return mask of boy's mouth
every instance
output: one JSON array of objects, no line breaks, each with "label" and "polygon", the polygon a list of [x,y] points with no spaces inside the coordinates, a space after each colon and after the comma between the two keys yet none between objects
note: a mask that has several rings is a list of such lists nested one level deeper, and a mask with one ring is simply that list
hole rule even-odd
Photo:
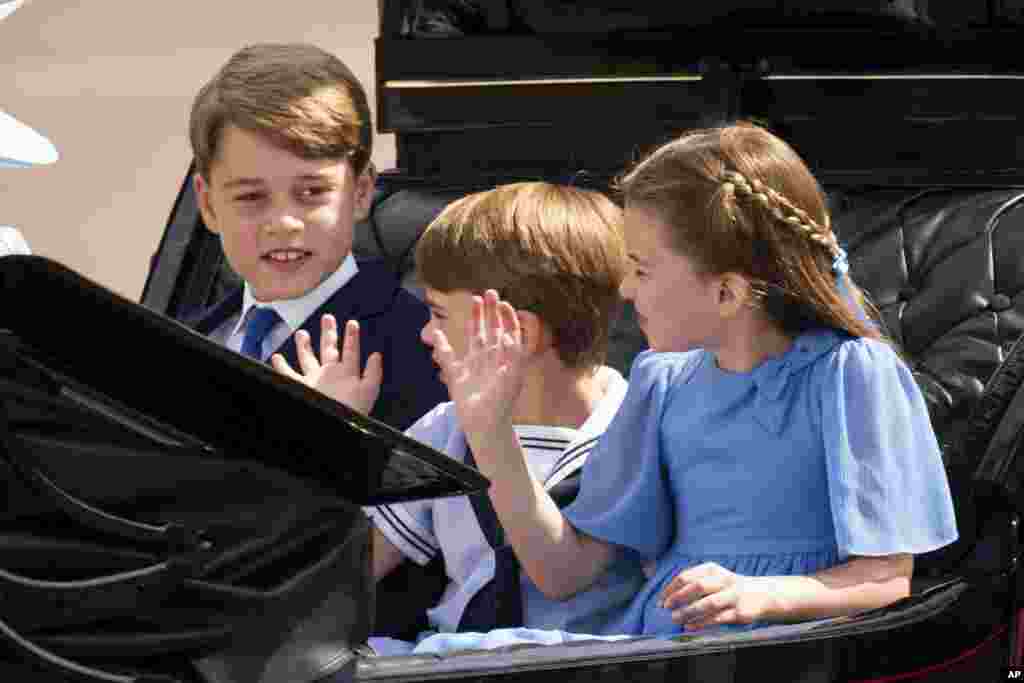
[{"label": "boy's mouth", "polygon": [[265,253],[262,258],[271,262],[285,264],[294,263],[309,257],[313,252],[301,249],[288,248],[290,249],[276,249]]}]

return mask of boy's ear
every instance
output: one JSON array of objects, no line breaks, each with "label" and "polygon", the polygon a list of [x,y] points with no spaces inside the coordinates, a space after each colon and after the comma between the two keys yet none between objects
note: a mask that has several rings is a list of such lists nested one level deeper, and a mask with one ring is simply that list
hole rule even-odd
[{"label": "boy's ear", "polygon": [[720,275],[718,289],[718,303],[723,317],[730,318],[734,317],[750,305],[753,299],[753,292],[749,281],[741,275],[732,272]]},{"label": "boy's ear", "polygon": [[215,234],[219,234],[216,215],[213,209],[210,197],[210,189],[209,184],[199,172],[193,173],[193,187],[196,201],[206,227]]},{"label": "boy's ear", "polygon": [[530,355],[534,355],[544,351],[551,346],[551,335],[543,321],[533,312],[517,309],[516,313],[519,320],[523,346]]},{"label": "boy's ear", "polygon": [[372,161],[368,161],[365,170],[356,178],[355,191],[354,220],[357,222],[364,220],[368,217],[374,193],[377,177],[377,172],[375,166]]}]

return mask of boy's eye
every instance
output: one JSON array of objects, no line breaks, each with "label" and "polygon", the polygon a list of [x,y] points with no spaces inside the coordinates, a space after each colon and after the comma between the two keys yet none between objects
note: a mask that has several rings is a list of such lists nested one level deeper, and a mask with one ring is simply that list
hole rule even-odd
[{"label": "boy's eye", "polygon": [[333,188],[329,186],[312,186],[301,189],[299,193],[300,197],[307,199],[314,199],[319,198],[331,192]]},{"label": "boy's eye", "polygon": [[430,311],[432,317],[438,321],[442,321],[446,320],[446,316],[442,313],[436,310],[432,309]]}]

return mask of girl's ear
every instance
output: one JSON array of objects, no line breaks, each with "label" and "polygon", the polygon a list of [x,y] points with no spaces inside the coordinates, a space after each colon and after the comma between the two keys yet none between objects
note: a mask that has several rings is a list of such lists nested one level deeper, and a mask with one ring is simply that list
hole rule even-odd
[{"label": "girl's ear", "polygon": [[205,225],[209,230],[215,234],[219,233],[217,217],[213,209],[210,193],[210,185],[202,176],[198,171],[193,174],[193,187],[196,201]]},{"label": "girl's ear", "polygon": [[547,349],[551,344],[550,334],[541,319],[536,314],[529,311],[517,310],[516,313],[519,320],[523,347],[529,355],[535,355]]},{"label": "girl's ear", "polygon": [[754,298],[754,294],[749,280],[741,275],[734,273],[726,273],[721,276],[719,283],[718,298],[719,306],[723,317],[732,318],[750,306]]}]

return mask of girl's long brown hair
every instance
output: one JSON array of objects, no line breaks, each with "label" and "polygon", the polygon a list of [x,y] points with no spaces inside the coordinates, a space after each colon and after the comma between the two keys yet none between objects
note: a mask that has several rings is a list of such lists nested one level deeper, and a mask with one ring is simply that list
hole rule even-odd
[{"label": "girl's long brown hair", "polygon": [[847,274],[838,274],[853,301],[845,300],[832,265],[842,251],[831,229],[824,193],[803,160],[781,139],[754,124],[739,124],[691,132],[665,144],[637,164],[617,182],[625,202],[654,210],[674,231],[674,245],[694,261],[705,274],[736,273],[749,279],[764,311],[788,333],[795,334],[819,325],[836,328],[858,337],[882,338],[878,328],[856,310],[868,302]]}]

